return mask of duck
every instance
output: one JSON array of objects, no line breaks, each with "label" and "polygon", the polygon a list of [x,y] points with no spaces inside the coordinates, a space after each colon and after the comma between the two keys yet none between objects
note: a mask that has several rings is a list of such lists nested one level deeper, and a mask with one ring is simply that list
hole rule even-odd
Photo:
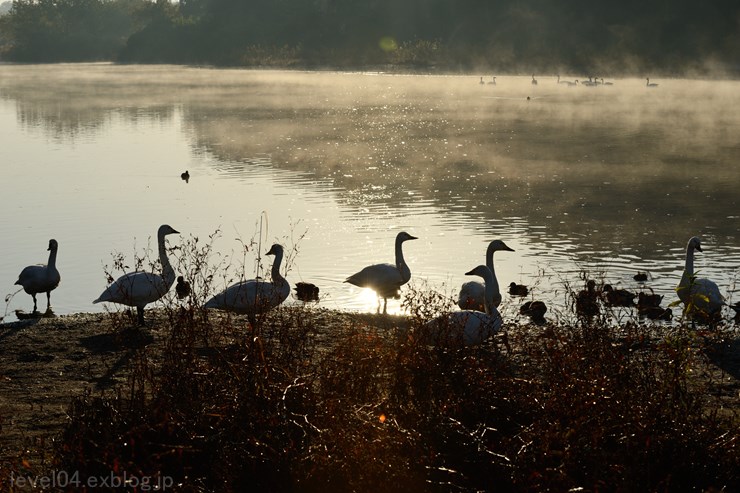
[{"label": "duck", "polygon": [[646,87],[655,88],[653,87],[658,87],[659,84],[655,83],[650,83],[650,79],[648,78],[646,78]]},{"label": "duck", "polygon": [[652,320],[663,320],[668,321],[672,319],[672,310],[669,308],[665,308],[658,306],[644,306],[642,307],[638,307],[638,315],[643,318],[647,317]]},{"label": "duck", "polygon": [[[457,305],[462,309],[474,309],[480,311],[484,311],[485,297],[485,288],[484,284],[477,281],[470,281],[462,284],[458,297],[458,301]],[[493,288],[493,307],[498,308],[502,299],[493,263],[493,259],[495,251],[509,251],[514,252],[514,250],[506,245],[502,240],[497,239],[490,242],[487,248],[486,255],[486,266],[491,270],[493,277],[491,284]]]},{"label": "duck", "polygon": [[[383,314],[387,314],[387,300],[389,297],[398,298],[400,295],[400,288],[410,280],[411,276],[410,270],[403,257],[402,245],[406,241],[419,239],[403,231],[397,234],[395,241],[395,265],[387,263],[375,264],[367,266],[360,271],[347,278],[344,282],[354,285],[358,287],[369,288],[376,292],[379,298],[383,298]],[[380,302],[377,309],[380,313]]]},{"label": "duck", "polygon": [[647,281],[648,279],[648,274],[645,272],[638,271],[633,277],[634,280],[641,283]]},{"label": "duck", "polygon": [[271,282],[258,278],[239,282],[230,286],[220,293],[214,296],[202,306],[207,309],[217,309],[246,315],[252,327],[256,326],[256,317],[275,308],[284,302],[290,294],[291,287],[288,281],[280,274],[280,266],[285,253],[282,245],[275,243],[265,255],[274,255],[271,271]]},{"label": "duck", "polygon": [[539,82],[535,79],[535,75],[533,73],[532,78],[531,84],[533,85],[537,85],[538,83]]},{"label": "duck", "polygon": [[183,299],[190,295],[191,289],[190,283],[185,280],[183,276],[177,276],[177,282],[175,288],[176,294],[178,299]]},{"label": "duck", "polygon": [[637,295],[636,294],[624,289],[615,289],[609,284],[605,284],[602,289],[602,294],[604,298],[605,302],[608,306],[615,306],[628,307],[634,305],[634,299]]},{"label": "duck", "polygon": [[691,316],[710,321],[717,320],[721,315],[721,310],[725,302],[716,283],[706,278],[697,278],[694,273],[694,251],[703,252],[700,237],[694,236],[689,239],[686,249],[685,268],[678,284],[675,289],[679,298],[684,304],[684,310]]},{"label": "duck", "polygon": [[311,283],[301,282],[297,282],[295,288],[296,293],[296,297],[300,300],[304,302],[317,301],[319,300],[319,287]]},{"label": "duck", "polygon": [[58,242],[54,239],[50,239],[48,245],[49,256],[47,264],[32,265],[24,268],[21,272],[17,281],[13,284],[22,286],[24,291],[32,296],[34,304],[33,313],[37,313],[37,302],[36,295],[39,293],[46,293],[47,297],[47,313],[50,309],[50,293],[59,285],[61,278],[60,274],[56,266],[56,261],[58,249]]},{"label": "duck", "polygon": [[638,308],[655,307],[659,307],[660,303],[662,302],[663,296],[661,295],[654,294],[651,288],[651,294],[643,292],[638,292],[638,300],[637,304]]},{"label": "duck", "polygon": [[514,296],[518,296],[522,297],[527,296],[528,292],[528,288],[524,285],[516,284],[515,282],[511,282],[509,286],[509,290],[508,291],[510,295]]},{"label": "duck", "polygon": [[485,286],[485,311],[469,310],[463,310],[441,315],[426,323],[427,334],[433,341],[440,343],[447,340],[460,341],[467,346],[478,345],[494,335],[500,330],[503,322],[501,315],[493,305],[494,287],[494,279],[492,271],[485,265],[480,265],[465,274],[478,276],[483,278]]},{"label": "duck", "polygon": [[93,303],[110,302],[138,308],[137,309],[138,322],[141,326],[145,325],[144,308],[147,304],[156,302],[166,294],[175,282],[175,273],[168,258],[165,245],[165,236],[180,233],[165,223],[159,227],[157,233],[159,260],[162,267],[162,274],[147,272],[137,272],[127,273],[121,276],[108,287],[101,294]]},{"label": "duck", "polygon": [[586,289],[580,291],[576,296],[575,308],[578,315],[584,316],[589,318],[599,314],[598,297],[598,293],[596,290],[596,284],[594,280],[588,280],[586,283]]},{"label": "duck", "polygon": [[187,183],[189,182],[189,181],[190,176],[188,170],[184,171],[186,172],[181,173],[181,179]]},{"label": "duck", "polygon": [[528,301],[523,304],[520,308],[520,314],[528,316],[531,318],[533,323],[540,325],[546,322],[544,315],[547,311],[547,307],[545,303],[541,301]]}]

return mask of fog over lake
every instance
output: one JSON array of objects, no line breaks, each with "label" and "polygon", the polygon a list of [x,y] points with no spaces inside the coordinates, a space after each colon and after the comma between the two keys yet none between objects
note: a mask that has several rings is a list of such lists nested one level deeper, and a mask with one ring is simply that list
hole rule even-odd
[{"label": "fog over lake", "polygon": [[[194,235],[203,240],[216,231],[214,264],[228,256],[232,278],[243,264],[247,277],[253,277],[256,251],[242,246],[258,239],[262,224],[261,255],[277,240],[290,249],[299,244],[287,276],[292,285],[301,280],[320,286],[323,307],[374,312],[376,296],[342,281],[369,263],[393,262],[393,238],[402,229],[420,238],[403,245],[414,288],[434,288],[454,296],[469,269],[483,262],[487,243],[499,237],[516,251],[496,253],[496,272],[502,288],[513,281],[531,286],[534,298],[547,301],[555,312],[565,309],[564,282],[581,289],[580,271],[623,288],[638,289],[632,277],[639,269],[652,275],[648,285],[673,302],[689,237],[702,236],[704,252],[696,255],[696,270],[717,282],[724,295],[733,302],[740,265],[740,111],[740,82],[651,78],[659,87],[647,88],[645,79],[605,78],[614,84],[594,87],[558,85],[555,74],[536,74],[539,84],[531,85],[531,75],[478,74],[447,76],[247,70],[100,64],[0,65],[0,211],[0,284],[3,296],[16,292],[15,282],[24,265],[46,262],[49,238],[59,241],[58,267],[63,280],[51,297],[56,314],[104,310],[91,303],[107,285],[103,269],[118,251],[131,261],[149,245],[156,252],[156,228],[166,222],[182,233],[167,237],[171,247]],[[10,322],[15,309],[31,310],[32,298],[21,291],[0,312]],[[523,300],[504,294],[504,316],[512,320]],[[391,301],[388,312],[399,313],[401,300]],[[582,79],[580,75],[560,74],[564,80]],[[186,184],[179,175],[187,169],[191,178]]]}]

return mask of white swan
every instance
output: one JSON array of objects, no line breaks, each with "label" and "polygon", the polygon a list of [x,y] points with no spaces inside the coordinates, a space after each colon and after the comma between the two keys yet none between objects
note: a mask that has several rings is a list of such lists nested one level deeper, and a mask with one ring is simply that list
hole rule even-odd
[{"label": "white swan", "polygon": [[22,286],[24,291],[32,296],[34,303],[33,313],[37,311],[37,305],[36,294],[45,292],[47,296],[47,312],[50,308],[50,292],[56,288],[60,282],[60,274],[56,267],[56,260],[58,248],[58,242],[54,239],[50,239],[48,249],[50,253],[48,261],[46,265],[40,264],[25,267],[20,274],[18,280],[13,284]]},{"label": "white swan", "polygon": [[486,265],[480,265],[465,274],[483,277],[485,284],[485,312],[473,310],[464,310],[439,316],[426,324],[430,337],[437,343],[447,340],[453,341],[462,339],[464,345],[476,345],[481,343],[498,332],[502,325],[502,318],[497,309],[493,306],[494,288],[494,275]]},{"label": "white swan", "polygon": [[652,87],[650,88],[658,87],[659,84],[655,83],[650,83],[650,79],[648,78],[646,78],[646,87]]},{"label": "white swan", "polygon": [[[476,281],[470,281],[462,284],[459,294],[457,305],[462,309],[474,309],[480,311],[484,311],[485,297],[485,288],[484,284]],[[486,253],[486,266],[491,270],[493,277],[491,283],[493,290],[493,307],[498,308],[502,298],[493,263],[493,256],[496,251],[509,251],[513,252],[514,250],[506,245],[502,240],[494,240],[489,243]]]},{"label": "white swan", "polygon": [[162,269],[162,275],[149,272],[134,272],[124,274],[109,286],[93,303],[110,302],[121,304],[137,308],[138,322],[144,326],[144,308],[147,304],[157,301],[167,293],[175,281],[175,273],[168,259],[165,246],[165,236],[180,233],[166,224],[159,227],[157,234],[159,259]]},{"label": "white swan", "polygon": [[[410,270],[403,257],[402,246],[403,242],[417,238],[405,232],[401,232],[396,236],[395,245],[395,265],[385,263],[371,265],[366,267],[349,277],[344,281],[359,287],[366,287],[375,291],[380,299],[381,296],[384,300],[383,309],[383,314],[387,313],[387,298],[391,297],[398,298],[400,288],[410,280],[411,274]],[[380,310],[380,303],[378,307],[378,313]]]},{"label": "white swan", "polygon": [[677,295],[684,304],[687,312],[709,320],[713,320],[720,316],[722,307],[725,303],[716,283],[704,278],[696,278],[694,272],[694,251],[702,252],[700,237],[691,237],[687,245],[686,252],[685,268],[680,281],[676,288]]},{"label": "white swan", "polygon": [[204,308],[213,308],[247,315],[251,325],[254,326],[256,322],[256,316],[271,310],[281,304],[290,294],[290,283],[280,274],[280,267],[284,254],[283,246],[279,244],[273,244],[267,255],[275,255],[271,272],[271,282],[258,279],[239,282],[230,286],[224,291],[214,296],[204,304]]}]

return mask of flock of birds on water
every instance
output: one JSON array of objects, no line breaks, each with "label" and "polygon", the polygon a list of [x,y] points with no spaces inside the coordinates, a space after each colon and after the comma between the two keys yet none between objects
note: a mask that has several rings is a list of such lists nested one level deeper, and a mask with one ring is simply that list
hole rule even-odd
[{"label": "flock of birds on water", "polygon": [[[588,80],[569,80],[561,79],[561,75],[557,74],[557,84],[569,87],[574,87],[579,85],[587,87],[596,87],[601,85],[606,86],[612,86],[615,84],[610,81],[605,81],[604,78],[598,78],[591,76],[589,76]],[[487,82],[485,81],[483,76],[481,76],[479,82],[480,85],[497,85],[496,76],[491,76],[491,80]],[[657,83],[651,83],[649,78],[646,78],[646,87],[651,88],[655,88],[660,85]],[[538,85],[538,81],[533,73],[531,80],[531,85]]]},{"label": "flock of birds on water", "polygon": [[[484,262],[465,274],[478,277],[484,282],[470,281],[461,285],[457,304],[461,310],[439,316],[426,324],[430,337],[454,337],[468,345],[479,344],[500,331],[503,321],[499,308],[502,297],[494,266],[494,254],[498,251],[515,251],[499,239],[489,242]],[[163,297],[178,280],[175,288],[178,299],[183,299],[190,295],[190,283],[181,276],[177,277],[167,255],[165,240],[166,236],[180,233],[167,224],[158,227],[157,238],[161,273],[138,271],[124,274],[108,286],[92,303],[114,303],[137,308],[138,323],[145,326],[144,307]],[[223,310],[246,315],[253,326],[257,316],[275,308],[287,299],[291,291],[290,283],[279,273],[285,250],[281,244],[273,244],[267,254],[273,256],[270,281],[259,278],[235,283],[206,301],[203,308]],[[610,306],[636,307],[641,315],[654,319],[671,319],[671,310],[660,306],[663,296],[645,292],[635,293],[605,284],[598,290],[595,280],[587,280],[585,288],[575,295],[575,312],[589,320],[600,313],[600,303]],[[704,278],[697,278],[694,273],[694,254],[702,251],[700,238],[692,237],[687,244],[684,271],[675,291],[688,313],[709,322],[719,321],[725,301],[716,283]],[[400,288],[411,280],[411,271],[404,259],[403,243],[417,238],[406,232],[399,232],[395,239],[395,263],[380,263],[366,266],[344,281],[359,287],[372,289],[378,295],[378,313],[383,299],[383,314],[387,314],[387,299],[400,297]],[[50,294],[60,283],[61,277],[56,265],[58,242],[52,238],[48,244],[49,258],[47,264],[24,267],[15,284],[32,296],[34,304],[33,314],[38,313],[36,294],[45,293],[47,298],[47,312],[51,312]],[[544,323],[545,302],[535,300],[524,303],[519,312],[532,318],[534,323]],[[318,286],[301,282],[296,285],[296,296],[303,301],[318,301]],[[528,287],[511,282],[508,292],[513,296],[528,296]],[[638,282],[647,281],[647,274],[639,271],[635,278]],[[740,302],[730,307],[740,313]]]}]

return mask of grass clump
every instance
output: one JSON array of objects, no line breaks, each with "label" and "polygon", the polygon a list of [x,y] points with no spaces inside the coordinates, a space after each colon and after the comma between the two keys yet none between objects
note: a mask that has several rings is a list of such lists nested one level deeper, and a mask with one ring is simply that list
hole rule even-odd
[{"label": "grass clump", "polygon": [[496,340],[477,347],[431,346],[423,341],[424,324],[434,315],[450,308],[445,297],[429,291],[412,291],[407,298],[408,318],[339,313],[297,304],[276,309],[251,328],[243,317],[203,312],[200,305],[207,282],[195,285],[192,301],[165,309],[156,342],[138,350],[127,384],[114,395],[77,397],[70,408],[70,421],[57,447],[57,467],[92,475],[122,474],[171,478],[178,491],[241,491],[245,486],[267,491],[649,491],[737,490],[740,486],[740,423],[736,412],[719,412],[725,402],[710,397],[714,381],[703,374],[708,350],[732,333],[720,329],[702,336],[688,328],[635,323],[567,323],[506,326],[507,341]]}]

